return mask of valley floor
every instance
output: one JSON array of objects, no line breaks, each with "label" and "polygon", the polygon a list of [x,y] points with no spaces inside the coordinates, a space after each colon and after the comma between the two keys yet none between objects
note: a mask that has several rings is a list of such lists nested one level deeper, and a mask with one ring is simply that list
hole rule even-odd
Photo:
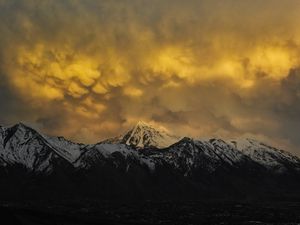
[{"label": "valley floor", "polygon": [[46,206],[38,205],[33,206],[21,204],[2,203],[0,209],[1,224],[10,225],[10,224],[25,225],[87,225],[106,224],[110,225],[121,224],[152,225],[160,224],[164,225],[205,224],[226,224],[230,225],[267,224],[300,224],[300,202],[278,202],[250,203],[228,202],[212,202],[208,203],[198,202],[150,202],[135,204],[121,204],[88,202],[85,207],[81,207],[79,203],[74,202],[57,205]]}]

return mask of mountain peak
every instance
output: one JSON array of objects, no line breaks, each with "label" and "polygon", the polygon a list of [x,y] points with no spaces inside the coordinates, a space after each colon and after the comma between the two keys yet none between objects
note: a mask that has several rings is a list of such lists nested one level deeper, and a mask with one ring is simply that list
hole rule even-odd
[{"label": "mountain peak", "polygon": [[136,125],[137,126],[150,126],[150,124],[145,122],[146,121],[138,121]]},{"label": "mountain peak", "polygon": [[123,142],[127,144],[128,145],[132,145],[139,148],[149,147],[164,148],[165,148],[171,145],[180,140],[181,139],[177,137],[168,133],[166,129],[162,127],[156,127],[151,124],[147,123],[143,121],[139,121],[128,133],[124,135],[123,140]]},{"label": "mountain peak", "polygon": [[151,124],[144,121],[138,121],[134,127],[133,128],[133,129],[138,128],[147,129],[162,130],[162,129]]},{"label": "mountain peak", "polygon": [[20,129],[33,129],[31,128],[25,124],[21,122],[18,123],[13,126]]},{"label": "mountain peak", "polygon": [[6,132],[12,133],[10,134],[17,133],[20,135],[29,134],[29,133],[34,134],[32,133],[37,133],[34,129],[28,126],[23,123],[20,122],[10,127],[7,127],[4,129],[8,131]]}]

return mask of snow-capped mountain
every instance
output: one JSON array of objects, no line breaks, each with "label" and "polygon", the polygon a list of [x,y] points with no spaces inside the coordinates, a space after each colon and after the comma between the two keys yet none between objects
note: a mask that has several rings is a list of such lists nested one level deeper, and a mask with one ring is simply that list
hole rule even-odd
[{"label": "snow-capped mountain", "polygon": [[180,170],[184,176],[190,175],[195,171],[201,170],[211,174],[220,169],[228,168],[235,169],[246,165],[247,166],[257,164],[251,158],[229,144],[222,140],[213,139],[205,141],[203,140],[196,140],[186,137],[181,140],[163,151],[156,151],[148,156],[155,161],[159,161],[160,163],[169,164],[172,168]]},{"label": "snow-capped mountain", "polygon": [[174,135],[170,134],[165,130],[163,128],[159,128],[155,127],[148,123],[142,122],[144,121],[139,121],[133,128],[124,135],[115,138],[109,139],[104,142],[108,143],[117,144],[117,143],[121,144],[122,143],[139,148],[155,147],[160,149],[168,147],[173,144],[179,141],[181,138]]},{"label": "snow-capped mountain", "polygon": [[117,168],[121,165],[116,161],[123,160],[126,164],[126,172],[132,164],[140,165],[138,166],[143,166],[152,171],[155,169],[155,161],[151,157],[147,157],[129,146],[122,144],[111,144],[101,143],[103,144],[98,144],[88,147],[85,153],[81,155],[78,159],[75,164],[76,167],[81,168],[88,169],[96,165],[103,164],[110,162]]},{"label": "snow-capped mountain", "polygon": [[[167,186],[178,191],[192,188],[194,191],[204,193],[217,189],[221,194],[223,189],[241,191],[241,187],[252,187],[252,192],[261,188],[265,190],[271,185],[280,187],[280,192],[283,185],[300,187],[300,159],[289,153],[251,139],[225,141],[220,139],[198,140],[186,137],[181,139],[153,126],[140,121],[135,127],[122,136],[110,139],[94,144],[79,144],[69,141],[62,137],[51,137],[40,134],[33,129],[21,123],[10,127],[0,127],[0,178],[5,182],[13,177],[11,171],[24,168],[30,176],[40,175],[51,176],[51,180],[59,178],[59,182],[75,182],[75,186],[84,191],[88,186],[82,186],[81,181],[90,182],[89,186],[95,186],[94,192],[100,195],[100,190],[107,190],[106,194],[110,194],[110,189],[106,185],[115,187],[116,194],[121,190],[144,191],[151,195],[159,186],[162,190]],[[2,174],[7,174],[6,178],[1,178]],[[75,188],[72,183],[71,188]]]},{"label": "snow-capped mountain", "polygon": [[60,156],[51,148],[39,133],[21,123],[12,127],[6,128],[2,128],[1,132],[0,147],[0,156],[3,166],[10,166],[17,165],[22,166],[32,171],[49,173],[53,168],[53,162],[57,160]]},{"label": "snow-capped mountain", "polygon": [[[292,169],[300,171],[300,159],[289,153],[269,146],[261,142],[249,139],[226,141],[219,139],[201,140],[197,140],[189,138],[179,138],[144,122],[138,122],[136,126],[124,135],[116,138],[109,139],[94,145],[89,145],[79,144],[69,141],[62,137],[51,137],[41,134],[29,127],[21,123],[11,127],[0,127],[0,165],[20,164],[30,169],[40,171],[46,170],[50,172],[52,168],[51,163],[56,157],[66,161],[75,167],[86,168],[90,167],[89,162],[95,162],[100,158],[109,158],[117,152],[126,158],[131,157],[144,162],[148,159],[154,163],[147,163],[153,169],[153,164],[162,163],[169,164],[175,168],[186,168],[185,174],[188,174],[191,169],[199,167],[212,171],[223,165],[237,166],[251,160],[251,161],[264,167],[278,172],[282,172]],[[144,148],[145,151],[136,151]]]},{"label": "snow-capped mountain", "polygon": [[70,162],[73,163],[77,160],[86,146],[87,145],[75,143],[65,139],[64,137],[51,137],[43,135],[43,137],[49,146],[57,152],[57,153]]},{"label": "snow-capped mountain", "polygon": [[300,171],[300,159],[288,152],[281,150],[275,148],[261,142],[251,139],[247,138],[245,139],[235,140],[231,141],[233,146],[256,162],[269,169],[279,172],[283,172],[291,168]]},{"label": "snow-capped mountain", "polygon": [[55,165],[58,161],[72,165],[72,163],[80,156],[80,149],[84,147],[80,144],[76,144],[59,137],[49,137],[40,134],[33,129],[21,123],[20,123],[10,127],[2,127],[0,131],[0,165],[7,166],[20,165],[32,171],[50,173],[53,171]]}]

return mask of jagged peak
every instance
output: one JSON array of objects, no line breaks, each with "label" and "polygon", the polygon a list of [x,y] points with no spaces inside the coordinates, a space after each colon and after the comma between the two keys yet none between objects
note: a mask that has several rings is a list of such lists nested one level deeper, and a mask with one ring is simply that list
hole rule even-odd
[{"label": "jagged peak", "polygon": [[144,121],[141,120],[137,122],[135,126],[146,126],[150,127],[152,126],[148,123]]},{"label": "jagged peak", "polygon": [[152,123],[150,123],[143,121],[138,121],[134,127],[127,133],[129,133],[133,134],[139,132],[149,132],[157,135],[161,135],[176,136],[172,134],[166,129],[166,128],[160,125],[156,125]]},{"label": "jagged peak", "polygon": [[144,121],[138,121],[135,126],[134,126],[132,130],[134,130],[136,128],[146,129],[150,129],[155,130],[161,132],[167,132],[167,129],[161,126],[154,125],[153,123],[149,123]]},{"label": "jagged peak", "polygon": [[18,123],[13,126],[9,128],[7,128],[16,132],[18,131],[23,133],[27,133],[38,134],[40,135],[38,131],[37,131],[31,127],[21,122]]},{"label": "jagged peak", "polygon": [[193,138],[189,137],[185,137],[181,138],[182,139],[178,142],[190,142],[191,143],[195,141]]},{"label": "jagged peak", "polygon": [[22,122],[19,122],[15,124],[10,126],[0,126],[2,128],[8,130],[8,129],[13,130],[34,130],[34,129]]},{"label": "jagged peak", "polygon": [[14,127],[25,129],[32,129],[32,128],[28,126],[24,123],[22,122],[20,122],[16,124],[15,123]]},{"label": "jagged peak", "polygon": [[196,143],[198,141],[190,137],[183,137],[181,138],[176,142],[169,146],[171,147],[175,147],[176,149],[176,146],[184,146],[188,144],[189,145],[190,145],[194,146]]},{"label": "jagged peak", "polygon": [[29,129],[33,130],[33,128],[23,122],[20,122],[16,123],[12,125],[4,125],[6,126],[0,125],[0,128],[7,129],[18,128],[25,129]]},{"label": "jagged peak", "polygon": [[167,129],[163,127],[159,126],[155,126],[149,123],[142,121],[138,121],[136,125],[123,137],[123,142],[127,144],[127,145],[131,145],[135,146],[139,148],[150,147],[164,148],[169,146],[180,140],[180,138],[168,133]]}]

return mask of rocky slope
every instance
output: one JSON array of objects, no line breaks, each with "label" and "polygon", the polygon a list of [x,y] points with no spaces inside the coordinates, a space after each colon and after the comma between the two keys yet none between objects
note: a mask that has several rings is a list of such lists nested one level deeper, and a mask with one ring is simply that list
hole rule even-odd
[{"label": "rocky slope", "polygon": [[[154,198],[162,195],[168,198],[178,197],[178,195],[194,197],[198,196],[217,196],[224,195],[229,196],[255,194],[263,195],[271,192],[284,194],[300,188],[300,159],[289,153],[251,139],[227,141],[218,139],[198,140],[186,137],[182,139],[140,121],[134,128],[122,136],[91,145],[77,144],[60,137],[48,137],[21,123],[11,127],[0,127],[0,180],[5,183],[3,191],[11,188],[10,182],[14,181],[14,176],[24,171],[25,176],[17,179],[25,180],[24,188],[34,188],[38,194],[42,186],[52,184],[54,190],[67,188],[69,193],[88,195],[92,194],[101,198],[113,198],[126,196],[130,198]],[[37,183],[32,181],[32,177],[38,177],[43,180]],[[18,187],[14,186],[14,191],[19,191]]]}]

